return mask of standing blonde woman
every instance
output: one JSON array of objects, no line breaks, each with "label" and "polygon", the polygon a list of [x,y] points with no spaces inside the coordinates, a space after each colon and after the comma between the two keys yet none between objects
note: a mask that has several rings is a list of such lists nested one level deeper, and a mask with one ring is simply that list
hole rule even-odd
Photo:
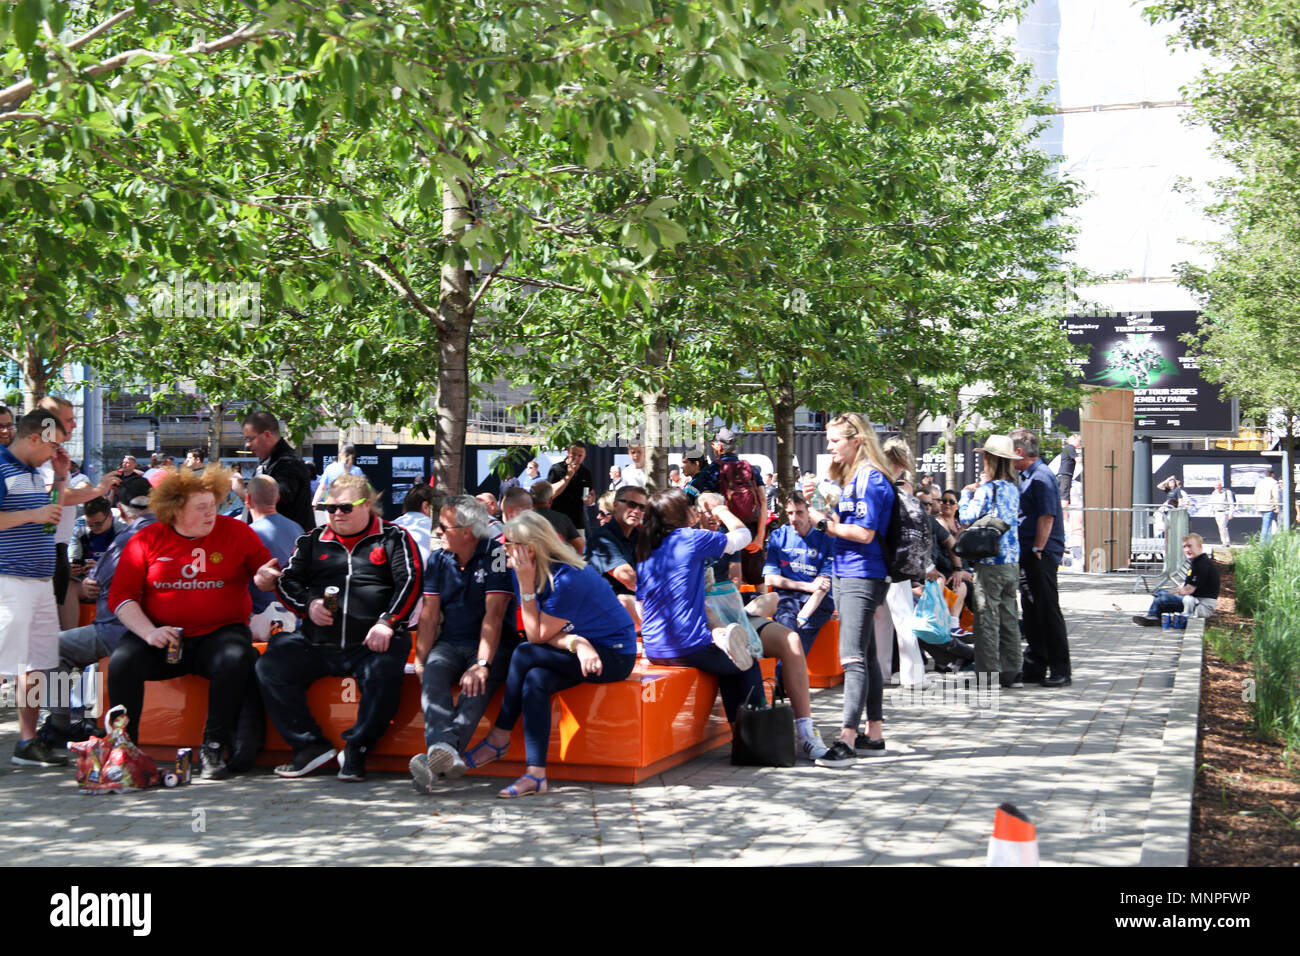
[{"label": "standing blonde woman", "polygon": [[[839,738],[817,764],[830,767],[851,766],[860,748],[864,753],[883,748],[883,680],[876,653],[873,614],[887,593],[887,568],[880,540],[887,534],[895,496],[892,472],[868,419],[854,412],[832,418],[827,430],[828,449],[831,453],[830,478],[842,488],[835,513],[809,512],[817,527],[832,539],[835,604],[840,614],[840,659],[845,671],[842,729]],[[868,734],[859,736],[858,726],[865,706]]]},{"label": "standing blonde woman", "polygon": [[636,660],[636,633],[630,617],[601,575],[562,540],[544,516],[525,511],[506,524],[506,544],[527,640],[513,652],[498,719],[489,735],[466,754],[466,763],[479,768],[505,754],[515,723],[523,716],[527,766],[525,774],[497,794],[504,799],[547,792],[546,766],[551,727],[551,695],[583,682],[610,683],[627,679]]}]

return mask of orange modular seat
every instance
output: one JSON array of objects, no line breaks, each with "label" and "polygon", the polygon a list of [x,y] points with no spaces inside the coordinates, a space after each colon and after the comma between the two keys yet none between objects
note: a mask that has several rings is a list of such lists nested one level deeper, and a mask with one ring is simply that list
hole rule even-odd
[{"label": "orange modular seat", "polygon": [[844,679],[844,673],[840,662],[839,645],[839,618],[832,618],[823,625],[807,657],[810,686],[815,687],[830,687],[840,685]]},{"label": "orange modular seat", "polygon": [[[613,684],[581,684],[552,697],[552,725],[547,774],[552,778],[634,784],[730,741],[731,733],[718,699],[716,678],[692,668],[662,667],[639,660],[629,679]],[[194,675],[147,683],[139,737],[140,744],[155,757],[174,760],[176,747],[199,747],[207,714],[208,681]],[[367,759],[368,769],[406,772],[410,757],[425,750],[419,678],[406,674],[400,707],[391,727]],[[342,746],[341,734],[355,722],[359,690],[350,679],[321,678],[308,691],[309,708],[334,746]],[[507,755],[473,774],[516,777],[525,770],[522,721],[516,726]],[[289,747],[268,720],[266,745],[257,762],[274,766],[291,758]],[[473,738],[475,742],[490,731],[499,710],[501,691],[492,700]]]}]

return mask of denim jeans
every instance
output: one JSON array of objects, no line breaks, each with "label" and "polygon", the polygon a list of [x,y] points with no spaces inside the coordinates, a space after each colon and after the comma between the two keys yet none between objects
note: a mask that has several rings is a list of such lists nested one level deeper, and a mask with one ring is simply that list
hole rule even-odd
[{"label": "denim jeans", "polygon": [[857,728],[865,708],[868,721],[883,720],[883,679],[876,651],[874,614],[887,592],[889,584],[883,579],[836,577],[834,581],[834,600],[840,614],[840,658],[845,671],[842,727]]},{"label": "denim jeans", "polygon": [[1163,613],[1183,613],[1184,607],[1184,600],[1181,595],[1177,595],[1165,590],[1158,590],[1153,594],[1151,604],[1148,613],[1148,617],[1157,617]]},{"label": "denim jeans", "polygon": [[510,732],[523,714],[526,760],[529,766],[546,767],[551,727],[551,695],[584,682],[607,683],[622,681],[630,675],[637,659],[632,647],[617,649],[593,644],[603,664],[600,675],[584,677],[577,655],[548,645],[522,642],[511,657],[501,708],[495,726]]},{"label": "denim jeans", "polygon": [[1278,516],[1273,510],[1263,511],[1261,516],[1262,520],[1260,539],[1262,543],[1270,538]]},{"label": "denim jeans", "polygon": [[326,676],[355,678],[360,696],[355,724],[341,735],[343,740],[367,749],[374,746],[388,729],[400,705],[404,668],[412,645],[409,632],[399,631],[393,635],[385,652],[377,653],[362,644],[344,648],[315,644],[299,633],[282,634],[274,638],[255,666],[268,716],[295,753],[318,741],[328,741],[307,705],[307,689],[317,680]]},{"label": "denim jeans", "polygon": [[459,644],[441,640],[434,644],[426,658],[422,681],[422,708],[424,716],[424,733],[426,749],[441,741],[464,753],[495,691],[505,681],[517,639],[509,642],[503,638],[494,657],[481,694],[471,697],[462,692],[454,708],[452,704],[453,689],[466,671],[478,658],[478,640]]}]

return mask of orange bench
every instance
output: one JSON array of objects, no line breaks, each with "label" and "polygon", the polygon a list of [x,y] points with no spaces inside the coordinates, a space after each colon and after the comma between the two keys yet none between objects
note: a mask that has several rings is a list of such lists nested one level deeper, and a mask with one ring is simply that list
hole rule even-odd
[{"label": "orange bench", "polygon": [[[692,668],[660,667],[641,660],[627,680],[612,684],[583,684],[555,695],[552,700],[552,727],[547,774],[554,779],[634,784],[731,741],[731,733],[718,699],[716,678]],[[146,684],[140,735],[141,746],[157,759],[174,760],[176,747],[199,747],[207,711],[208,681],[193,675]],[[425,750],[418,677],[406,674],[399,713],[366,762],[369,769],[406,772],[410,757]],[[341,746],[341,733],[355,722],[359,690],[341,678],[323,678],[312,685],[307,695],[311,711],[334,746]],[[491,776],[517,776],[525,771],[522,726],[517,726],[505,758],[473,773]],[[275,765],[290,760],[290,748],[268,720],[267,745],[258,758],[259,765]],[[489,732],[499,710],[501,691],[497,692],[474,736],[474,741]]]}]

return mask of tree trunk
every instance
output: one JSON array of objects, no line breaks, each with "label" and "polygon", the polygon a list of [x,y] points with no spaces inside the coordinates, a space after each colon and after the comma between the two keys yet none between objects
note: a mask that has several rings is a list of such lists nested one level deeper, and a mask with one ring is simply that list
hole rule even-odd
[{"label": "tree trunk", "polygon": [[[468,272],[462,263],[442,265],[438,314],[437,341],[438,380],[434,462],[435,485],[440,495],[460,494],[463,488],[465,441],[469,399],[468,364],[468,343],[473,314],[470,304],[472,296]],[[449,243],[454,242],[470,221],[468,184],[461,183],[465,199],[458,198],[448,184],[443,186],[443,239]]]},{"label": "tree trunk", "polygon": [[50,377],[49,369],[38,353],[34,342],[29,341],[24,356],[25,360],[22,368],[24,411],[34,410],[37,404],[47,393],[48,382]]},{"label": "tree trunk", "polygon": [[960,412],[960,397],[959,388],[953,387],[951,395],[951,400],[944,433],[945,447],[945,490],[957,490],[957,481],[955,465],[955,450],[957,441]]},{"label": "tree trunk", "polygon": [[[776,469],[780,499],[785,502],[796,488],[793,477],[794,459],[794,419],[796,408],[792,383],[787,381],[778,384],[778,398],[772,409],[776,441]],[[804,470],[813,471],[804,463]]]},{"label": "tree trunk", "polygon": [[224,404],[219,402],[213,404],[210,409],[210,417],[206,440],[207,450],[207,459],[211,464],[220,462],[221,439],[224,422]]},{"label": "tree trunk", "polygon": [[[647,477],[658,492],[669,488],[668,477],[667,449],[669,406],[667,391],[661,385],[658,389],[638,391],[645,421],[644,442]],[[666,352],[664,340],[660,335],[653,341],[647,351],[645,362],[650,369],[663,369]]]},{"label": "tree trunk", "polygon": [[[918,397],[919,382],[916,376],[912,376],[908,384],[908,391],[902,425],[902,435],[914,459],[918,458],[919,424],[919,404]],[[919,480],[915,473],[910,476],[913,483]]]}]

